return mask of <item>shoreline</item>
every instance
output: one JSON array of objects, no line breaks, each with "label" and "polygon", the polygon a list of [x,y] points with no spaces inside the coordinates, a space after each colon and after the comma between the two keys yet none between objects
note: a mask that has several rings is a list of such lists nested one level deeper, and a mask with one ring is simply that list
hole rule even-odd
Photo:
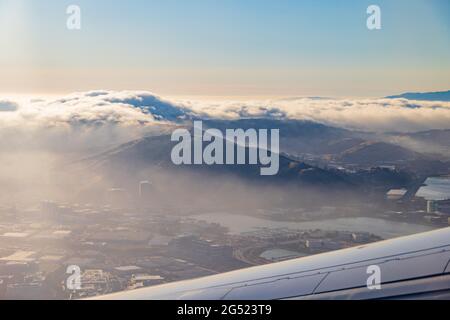
[{"label": "shoreline", "polygon": [[217,223],[227,228],[230,234],[239,234],[252,231],[263,228],[288,228],[298,230],[307,230],[316,229],[336,231],[368,232],[386,239],[392,238],[439,229],[441,227],[410,223],[402,221],[393,221],[378,217],[343,217],[327,218],[298,222],[269,220],[267,217],[258,217],[240,214],[226,214],[217,212],[207,213],[191,216],[192,218],[213,223]]}]

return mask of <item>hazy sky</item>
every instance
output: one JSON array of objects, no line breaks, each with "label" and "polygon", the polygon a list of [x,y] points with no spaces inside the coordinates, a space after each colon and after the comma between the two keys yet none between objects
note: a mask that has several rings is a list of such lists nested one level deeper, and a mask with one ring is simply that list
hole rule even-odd
[{"label": "hazy sky", "polygon": [[[99,89],[124,90],[148,90],[165,95],[270,96],[301,95],[342,96],[381,96],[407,91],[433,91],[450,89],[450,0],[185,0],[38,0],[0,0],[0,93],[46,94]],[[82,30],[69,32],[66,27],[66,7],[71,4],[80,5],[82,12]],[[366,9],[371,4],[380,5],[382,12],[382,31],[369,31],[366,26]]]}]

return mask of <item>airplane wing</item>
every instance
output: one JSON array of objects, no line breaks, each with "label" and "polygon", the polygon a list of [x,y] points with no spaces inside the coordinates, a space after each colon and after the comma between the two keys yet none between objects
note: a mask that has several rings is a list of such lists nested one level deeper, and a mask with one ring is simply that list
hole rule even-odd
[{"label": "airplane wing", "polygon": [[[439,230],[328,253],[267,265],[250,268],[193,280],[185,281],[103,296],[96,299],[115,300],[263,300],[286,299],[450,299],[450,227]],[[368,286],[368,280],[371,275],[368,271],[373,266],[379,267],[381,288],[377,289]]]}]

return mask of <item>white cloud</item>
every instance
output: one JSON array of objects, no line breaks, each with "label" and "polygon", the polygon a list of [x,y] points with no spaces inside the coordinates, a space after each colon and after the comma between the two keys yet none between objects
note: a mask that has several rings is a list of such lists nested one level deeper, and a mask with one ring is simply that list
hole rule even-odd
[{"label": "white cloud", "polygon": [[[0,135],[4,138],[0,142],[0,146],[12,148],[23,147],[37,149],[41,147],[63,150],[97,149],[138,138],[149,131],[154,129],[156,125],[167,124],[185,114],[170,103],[147,92],[118,92],[96,91],[94,92],[76,93],[56,99],[27,99],[23,98],[15,101],[17,108],[13,111],[0,113]],[[161,116],[167,109],[167,119]]]},{"label": "white cloud", "polygon": [[187,104],[196,112],[210,117],[232,119],[243,117],[262,117],[305,120],[309,120],[344,128],[368,131],[377,131],[381,132],[392,131],[418,131],[434,129],[450,129],[450,102],[411,101],[404,99],[328,99],[306,98],[296,98],[294,99],[273,100],[269,101],[205,103],[191,101]]},{"label": "white cloud", "polygon": [[76,93],[56,99],[33,99],[17,101],[0,100],[0,110],[9,112],[2,112],[0,116],[0,129],[8,128],[17,130],[61,128],[70,129],[112,127],[128,128],[127,130],[150,127],[156,124],[178,123],[191,117],[229,119],[236,119],[244,117],[256,117],[309,120],[340,127],[371,131],[416,131],[434,129],[450,129],[450,102],[411,101],[403,99],[335,99],[295,98],[279,100],[255,101],[223,101],[211,102],[187,100],[179,101],[163,99],[149,92],[137,91],[92,91],[83,93]]}]

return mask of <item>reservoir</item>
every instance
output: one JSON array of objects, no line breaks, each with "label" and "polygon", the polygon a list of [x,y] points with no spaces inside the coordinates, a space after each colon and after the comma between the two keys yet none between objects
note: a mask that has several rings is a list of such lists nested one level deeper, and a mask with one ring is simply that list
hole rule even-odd
[{"label": "reservoir", "polygon": [[222,213],[208,213],[194,216],[192,218],[212,223],[217,223],[228,228],[231,234],[241,234],[239,233],[254,231],[261,228],[286,228],[300,230],[307,230],[316,229],[342,231],[361,232],[368,232],[387,239],[424,232],[435,229],[433,227],[403,222],[392,221],[376,218],[358,217],[329,219],[304,222],[276,221],[250,216]]}]

